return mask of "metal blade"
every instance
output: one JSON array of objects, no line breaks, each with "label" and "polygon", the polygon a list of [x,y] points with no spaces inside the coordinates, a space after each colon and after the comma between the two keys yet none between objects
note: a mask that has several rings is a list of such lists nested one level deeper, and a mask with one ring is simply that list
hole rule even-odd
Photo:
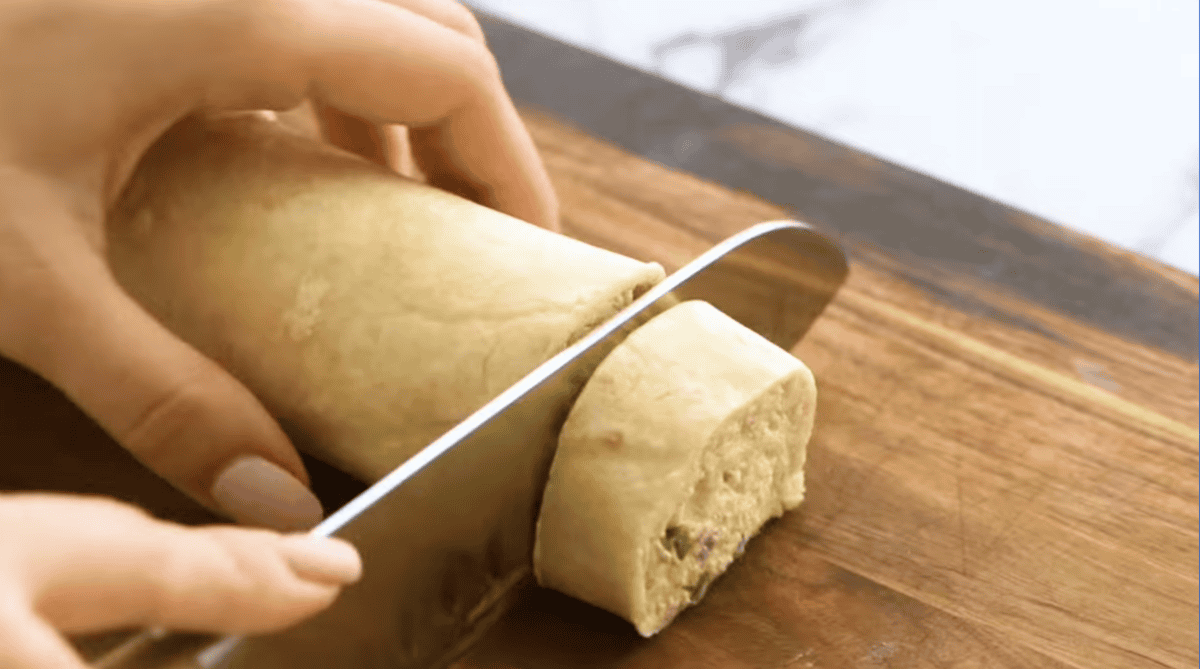
[{"label": "metal blade", "polygon": [[785,349],[791,350],[827,305],[847,275],[847,262],[838,246],[801,223],[773,222],[755,226],[722,242],[660,283],[615,317],[538,368],[329,517],[312,533],[342,537],[357,545],[364,562],[363,580],[346,590],[332,607],[297,627],[266,637],[224,640],[195,657],[200,666],[216,669],[334,668],[391,669],[444,666],[454,660],[502,614],[529,577],[536,517],[560,428],[577,394],[601,360],[636,326],[675,303],[691,299],[705,300]]}]

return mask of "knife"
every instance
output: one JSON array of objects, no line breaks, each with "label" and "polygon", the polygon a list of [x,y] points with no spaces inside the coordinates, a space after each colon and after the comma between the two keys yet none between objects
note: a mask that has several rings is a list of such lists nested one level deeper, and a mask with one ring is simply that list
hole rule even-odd
[{"label": "knife", "polygon": [[237,669],[342,669],[423,669],[446,666],[462,655],[512,604],[521,587],[531,581],[531,556],[538,508],[561,426],[577,395],[600,362],[634,328],[677,302],[703,299],[787,351],[793,349],[824,309],[848,275],[848,265],[840,247],[807,225],[792,220],[757,224],[723,241],[671,275],[593,331],[540,366],[325,519],[310,533],[347,539],[357,547],[363,560],[363,579],[344,590],[333,605],[311,619],[279,633],[257,637],[208,637],[146,632],[99,661],[97,667]]}]

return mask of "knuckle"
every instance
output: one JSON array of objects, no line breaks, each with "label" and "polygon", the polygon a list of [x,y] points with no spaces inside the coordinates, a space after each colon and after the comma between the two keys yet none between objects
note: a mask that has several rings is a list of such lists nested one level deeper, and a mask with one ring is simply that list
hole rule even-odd
[{"label": "knuckle", "polygon": [[214,379],[211,373],[197,372],[175,383],[146,403],[141,411],[122,429],[118,429],[114,437],[140,459],[161,470],[170,466],[171,456],[188,451],[201,452],[198,448],[185,448],[202,435],[218,414],[220,401],[214,396]]},{"label": "knuckle", "polygon": [[208,538],[221,554],[221,583],[217,591],[221,594],[211,604],[228,624],[242,631],[253,632],[280,627],[278,619],[281,611],[286,612],[288,600],[292,599],[287,580],[273,558],[276,542],[274,534],[264,530],[241,528],[210,528]]},{"label": "knuckle", "polygon": [[484,45],[480,43],[471,43],[471,47],[463,49],[461,62],[470,83],[477,87],[481,87],[489,90],[501,83],[501,75],[499,66],[492,52]]},{"label": "knuckle", "polygon": [[217,75],[221,82],[222,99],[208,101],[217,107],[252,107],[276,109],[292,108],[302,100],[307,88],[305,68],[301,66],[305,59],[304,46],[317,9],[313,0],[223,0],[214,7],[215,22],[221,35],[220,43],[226,46],[213,61],[224,63]]},{"label": "knuckle", "polygon": [[197,558],[194,550],[185,550],[181,541],[159,541],[154,546],[154,554],[150,561],[155,569],[147,571],[145,579],[137,584],[140,588],[139,597],[143,608],[142,617],[152,624],[161,624],[167,620],[173,611],[177,610],[187,599],[186,585],[194,578],[192,565]]},{"label": "knuckle", "polygon": [[[454,61],[446,63],[446,68],[438,81],[436,93],[438,101],[435,106],[440,117],[447,117],[464,110],[489,106],[497,99],[505,96],[500,71],[495,59],[485,45],[464,38],[456,45]],[[421,125],[420,120],[414,120],[414,124]]]},{"label": "knuckle", "polygon": [[229,624],[237,624],[246,604],[259,594],[256,580],[236,553],[208,529],[188,529],[189,540],[164,543],[156,563],[160,565],[158,576],[148,584],[150,590],[146,599],[149,609],[147,617],[160,624],[182,614],[198,620],[219,620]]},{"label": "knuckle", "polygon": [[486,38],[481,26],[473,12],[469,8],[458,2],[451,2],[450,12],[452,25],[450,27],[480,43],[486,43]]}]

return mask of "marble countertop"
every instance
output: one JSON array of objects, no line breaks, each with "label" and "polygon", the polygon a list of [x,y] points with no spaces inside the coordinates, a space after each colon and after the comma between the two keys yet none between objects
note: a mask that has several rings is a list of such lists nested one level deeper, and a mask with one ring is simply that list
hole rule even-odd
[{"label": "marble countertop", "polygon": [[471,0],[473,8],[871,154],[1196,274],[1200,118],[1198,68],[1200,8],[1193,0],[1011,0],[1003,4],[947,0]]}]

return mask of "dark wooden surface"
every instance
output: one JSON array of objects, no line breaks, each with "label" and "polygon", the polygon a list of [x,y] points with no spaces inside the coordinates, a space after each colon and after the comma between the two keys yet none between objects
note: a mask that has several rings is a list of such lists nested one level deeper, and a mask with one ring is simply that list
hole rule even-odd
[{"label": "dark wooden surface", "polygon": [[[1190,667],[1197,662],[1197,365],[1186,357],[1131,341],[1043,302],[1027,300],[973,272],[936,275],[906,255],[848,239],[854,258],[849,282],[795,352],[815,370],[820,390],[817,426],[810,449],[808,498],[802,508],[771,525],[701,604],[656,638],[644,642],[610,616],[551,593],[537,591],[459,668],[672,667]],[[753,223],[786,215],[778,206],[648,162],[548,118],[531,121],[564,203],[566,232],[599,245],[675,268],[717,240]],[[1159,285],[1196,294],[1196,282],[1150,262],[1138,262],[1135,271],[1160,273]],[[1132,264],[1127,255],[1090,242],[1085,250],[1116,266]],[[947,293],[970,293],[977,309],[941,297]]]},{"label": "dark wooden surface", "polygon": [[[796,352],[814,369],[820,388],[818,424],[810,450],[809,496],[802,508],[770,525],[702,603],[653,640],[644,640],[609,615],[552,593],[535,589],[459,668],[644,667],[1195,667],[1197,662],[1197,279],[927,178],[495,21],[484,21],[488,35],[547,160],[563,202],[567,234],[674,269],[731,233],[762,220],[798,216],[843,241],[852,257],[851,279]],[[204,522],[212,517],[141,468],[45,383],[0,360],[0,438],[6,446],[0,489],[54,489],[116,495],[177,521]]]}]

